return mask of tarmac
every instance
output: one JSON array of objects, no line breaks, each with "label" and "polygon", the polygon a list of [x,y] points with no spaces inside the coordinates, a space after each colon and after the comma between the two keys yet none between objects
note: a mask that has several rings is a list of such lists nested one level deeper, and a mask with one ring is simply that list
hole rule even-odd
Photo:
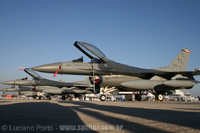
[{"label": "tarmac", "polygon": [[80,101],[64,101],[42,100],[0,100],[0,132],[62,132],[66,131],[71,132],[119,132],[119,133],[124,132],[169,132],[180,133],[184,132],[193,133],[200,133],[200,102],[120,102]]}]

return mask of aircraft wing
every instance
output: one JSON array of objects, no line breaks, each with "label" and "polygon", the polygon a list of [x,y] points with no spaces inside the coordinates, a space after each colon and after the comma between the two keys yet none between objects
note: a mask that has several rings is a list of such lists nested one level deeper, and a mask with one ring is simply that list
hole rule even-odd
[{"label": "aircraft wing", "polygon": [[87,84],[72,82],[66,82],[54,81],[46,79],[40,79],[40,86],[50,86],[65,87],[70,87],[68,88],[73,87],[88,87],[91,85]]},{"label": "aircraft wing", "polygon": [[198,70],[194,71],[191,71],[193,76],[195,76],[200,75],[200,71]]},{"label": "aircraft wing", "polygon": [[140,72],[137,74],[141,76],[139,77],[143,77],[150,78],[156,75],[167,79],[170,79],[175,76],[179,74],[183,76],[185,76],[189,78],[192,78],[193,80],[193,76],[195,76],[200,75],[200,71],[178,71],[170,72],[164,71],[161,71],[157,72]]},{"label": "aircraft wing", "polygon": [[165,71],[161,72],[157,72],[153,73],[156,75],[163,76],[172,77],[177,75],[178,74],[188,77],[190,77],[200,75],[200,71],[178,71],[170,72]]},{"label": "aircraft wing", "polygon": [[72,89],[65,89],[61,90],[64,92],[62,93],[71,94],[94,94],[90,91],[85,89],[74,88],[70,88]]},{"label": "aircraft wing", "polygon": [[[162,77],[166,79],[170,79],[178,74],[180,74],[180,75],[188,77],[194,79],[191,77],[195,76],[200,75],[200,71],[168,71],[152,70],[141,70],[139,71],[134,71],[136,72],[130,71],[118,71],[114,72],[113,70],[112,74],[119,74],[124,75],[135,76],[146,79],[150,79],[154,76],[156,75]],[[106,70],[105,73],[107,73]]]}]

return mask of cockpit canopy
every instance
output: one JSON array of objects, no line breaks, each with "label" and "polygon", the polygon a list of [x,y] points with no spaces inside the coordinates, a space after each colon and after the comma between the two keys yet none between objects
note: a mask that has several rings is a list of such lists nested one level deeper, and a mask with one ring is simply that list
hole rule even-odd
[{"label": "cockpit canopy", "polygon": [[41,78],[39,74],[38,74],[34,71],[28,68],[27,68],[23,70],[35,79],[40,79]]},{"label": "cockpit canopy", "polygon": [[92,60],[93,63],[101,63],[106,61],[107,60],[108,60],[104,54],[96,47],[91,44],[83,42],[77,41],[74,43],[75,48],[76,47],[81,51]]}]

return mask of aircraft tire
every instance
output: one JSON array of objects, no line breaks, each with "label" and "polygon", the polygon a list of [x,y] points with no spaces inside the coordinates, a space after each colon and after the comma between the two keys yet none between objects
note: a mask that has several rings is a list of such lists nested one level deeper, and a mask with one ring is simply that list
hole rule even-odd
[{"label": "aircraft tire", "polygon": [[47,100],[51,100],[51,96],[46,97],[49,99]]},{"label": "aircraft tire", "polygon": [[66,100],[66,97],[64,96],[62,96],[62,100]]},{"label": "aircraft tire", "polygon": [[156,94],[156,100],[163,101],[164,98],[162,94],[158,94],[157,96]]},{"label": "aircraft tire", "polygon": [[101,101],[105,101],[106,100],[106,96],[105,95],[101,95],[100,98]]},{"label": "aircraft tire", "polygon": [[142,99],[140,95],[141,94],[136,94],[135,96],[135,100],[139,101],[143,100]]}]

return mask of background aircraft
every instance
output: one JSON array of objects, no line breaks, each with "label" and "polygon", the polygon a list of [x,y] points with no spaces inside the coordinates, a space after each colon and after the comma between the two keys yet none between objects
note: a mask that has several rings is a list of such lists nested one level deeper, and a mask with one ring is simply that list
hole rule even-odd
[{"label": "background aircraft", "polygon": [[[27,80],[27,78],[26,78],[19,80],[14,80],[3,82],[3,84],[10,85],[18,85],[21,87],[17,88],[14,88],[9,90],[10,91],[14,90],[18,91],[23,92],[23,88],[26,88],[21,86],[32,86],[33,86],[31,90],[38,92],[44,92],[46,96],[51,97],[48,95],[62,95],[62,99],[65,100],[69,95],[67,94],[74,94],[76,98],[77,97],[78,97],[82,94],[91,94],[93,90],[92,85],[91,85],[88,77],[85,79],[81,81],[73,82],[62,82],[50,80],[43,78],[35,72],[30,69],[26,68],[25,67],[24,71],[33,77],[33,80]],[[6,90],[8,91],[8,89]],[[30,88],[29,89],[30,91]]]},{"label": "background aircraft", "polygon": [[[175,59],[172,61],[168,67],[166,67],[155,69],[146,69],[135,67],[130,66],[118,63],[107,58],[99,49],[92,45],[84,42],[76,41],[74,44],[76,47],[91,59],[91,62],[87,63],[84,63],[83,60],[77,60],[69,62],[63,62],[44,65],[38,66],[31,68],[31,69],[42,72],[53,73],[58,74],[56,73],[63,74],[90,75],[99,75],[97,76],[106,75],[125,75],[130,76],[134,79],[117,78],[116,77],[114,81],[120,89],[123,88],[130,91],[140,91],[140,92],[148,90],[155,95],[156,99],[163,100],[163,95],[167,93],[176,89],[189,89],[193,87],[197,83],[200,81],[196,81],[193,76],[200,75],[199,68],[194,71],[185,71],[188,63],[188,61],[191,51],[187,49],[182,49]],[[141,93],[137,97],[141,100]],[[112,84],[110,80],[109,82],[107,77],[108,84]],[[119,79],[122,80],[117,83],[115,82]],[[106,83],[106,80],[103,81]]]},{"label": "background aircraft", "polygon": [[[29,86],[18,86],[18,88],[15,88],[15,86],[13,84],[11,88],[8,88],[0,89],[1,92],[18,92],[19,95],[23,95],[27,97],[31,97],[36,98],[37,96],[36,92],[34,90],[33,92],[33,87]],[[26,78],[25,78],[26,80],[28,79]],[[23,78],[22,80],[24,80]]]}]

